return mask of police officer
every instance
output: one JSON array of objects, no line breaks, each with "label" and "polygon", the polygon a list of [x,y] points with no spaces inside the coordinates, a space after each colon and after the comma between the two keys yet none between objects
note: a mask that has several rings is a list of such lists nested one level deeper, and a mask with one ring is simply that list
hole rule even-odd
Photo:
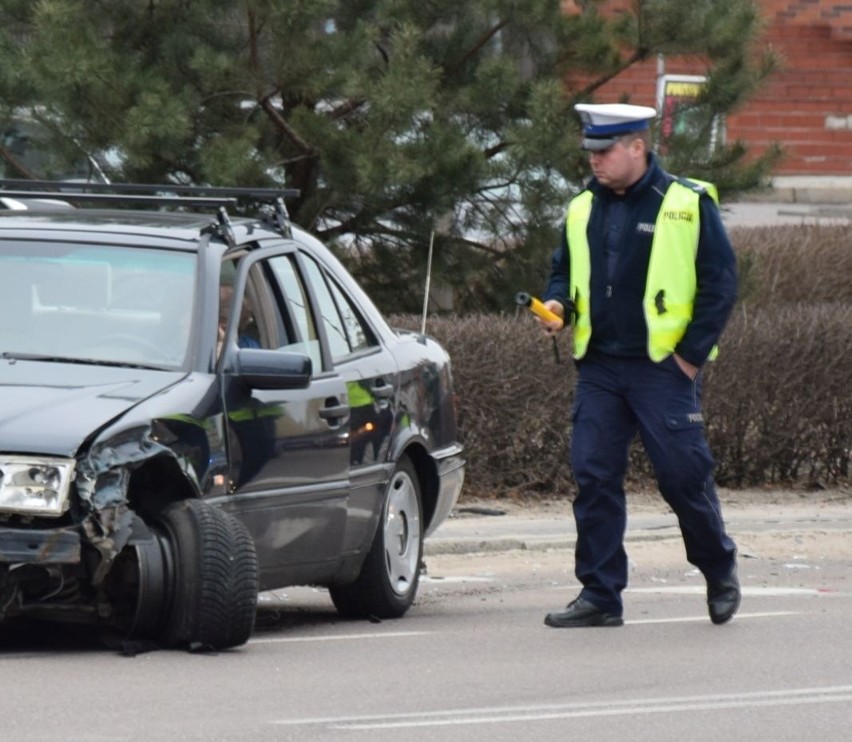
[{"label": "police officer", "polygon": [[736,572],[736,546],[726,532],[712,476],[714,464],[705,436],[701,403],[703,365],[712,358],[736,298],[736,260],[720,217],[713,186],[671,176],[661,168],[650,148],[649,122],[657,115],[653,108],[622,104],[576,105],[584,126],[582,146],[588,152],[593,177],[568,206],[561,243],[552,260],[552,271],[542,302],[566,322],[540,320],[548,334],[570,326],[578,375],[572,419],[571,466],[579,491],[572,505],[577,529],[575,572],[583,590],[564,610],[547,614],[544,624],[557,628],[623,625],[622,592],[627,582],[627,558],[623,543],[626,524],[624,481],[630,443],[637,431],[653,465],[660,492],[678,518],[687,558],[706,578],[708,611],[713,624],[729,622],[740,605],[740,589]]}]

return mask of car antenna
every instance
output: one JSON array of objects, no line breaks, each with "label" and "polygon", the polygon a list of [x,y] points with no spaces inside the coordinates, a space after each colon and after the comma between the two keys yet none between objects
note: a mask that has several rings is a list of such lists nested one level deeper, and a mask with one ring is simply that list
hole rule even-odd
[{"label": "car antenna", "polygon": [[426,322],[428,307],[430,288],[432,264],[433,250],[435,232],[433,228],[430,235],[427,261],[426,280],[425,287],[423,308],[420,333],[425,335]]}]

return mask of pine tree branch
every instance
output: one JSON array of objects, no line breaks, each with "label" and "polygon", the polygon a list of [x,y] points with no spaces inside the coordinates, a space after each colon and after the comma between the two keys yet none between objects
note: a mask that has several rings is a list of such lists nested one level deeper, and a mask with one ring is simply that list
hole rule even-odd
[{"label": "pine tree branch", "polygon": [[[277,91],[264,95],[258,90],[256,97],[260,106],[271,120],[300,151],[306,155],[315,155],[315,150],[306,140],[301,137],[272,103],[272,99]],[[249,47],[250,69],[259,77],[260,62],[257,21],[256,13],[250,5],[247,12],[247,18],[249,30]]]},{"label": "pine tree branch", "polygon": [[505,258],[508,254],[507,250],[492,246],[479,241],[468,239],[470,238],[453,238],[453,242],[487,253],[499,258]]},{"label": "pine tree branch", "polygon": [[272,102],[275,93],[271,93],[258,100],[259,104],[270,119],[290,140],[303,154],[312,156],[316,154],[315,148],[299,135],[296,131],[276,108]]},{"label": "pine tree branch", "polygon": [[33,172],[28,169],[4,146],[0,144],[0,157],[4,160],[18,173],[26,179],[35,180],[39,178]]},{"label": "pine tree branch", "polygon": [[410,205],[407,199],[400,198],[383,204],[378,208],[362,208],[347,218],[341,218],[339,224],[322,231],[322,235],[327,238],[354,232],[361,234],[376,233],[371,228],[381,216],[393,213],[396,209]]},{"label": "pine tree branch", "polygon": [[338,106],[329,113],[329,117],[333,120],[338,120],[357,110],[363,106],[366,102],[364,99],[349,99]]},{"label": "pine tree branch", "polygon": [[507,141],[503,141],[495,145],[484,150],[483,153],[486,159],[490,159],[504,151],[510,147],[512,143]]},{"label": "pine tree branch", "polygon": [[606,75],[591,83],[577,93],[577,98],[584,98],[616,77],[633,65],[646,59],[652,50],[642,47],[635,50],[632,55],[625,60],[616,68]]},{"label": "pine tree branch", "polygon": [[476,42],[448,71],[453,75],[461,68],[474,56],[496,35],[509,24],[509,20],[504,20],[485,32]]},{"label": "pine tree branch", "polygon": [[249,37],[249,63],[251,70],[256,73],[259,69],[258,40],[258,33],[256,13],[253,7],[250,4],[247,9]]}]

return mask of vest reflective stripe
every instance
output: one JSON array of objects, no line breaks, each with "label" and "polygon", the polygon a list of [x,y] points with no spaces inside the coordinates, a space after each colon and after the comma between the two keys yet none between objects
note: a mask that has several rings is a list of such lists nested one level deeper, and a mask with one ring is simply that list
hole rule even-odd
[{"label": "vest reflective stripe", "polygon": [[648,331],[648,354],[653,361],[661,361],[672,352],[682,337],[692,316],[696,287],[695,261],[699,234],[699,193],[676,182],[667,191],[657,217],[648,270],[643,305]]},{"label": "vest reflective stripe", "polygon": [[[658,214],[652,244],[643,302],[643,306],[648,334],[648,354],[651,359],[658,362],[670,355],[684,334],[692,317],[696,287],[695,261],[699,235],[699,195],[711,184],[697,183],[698,189],[674,181],[667,191]],[[579,359],[585,355],[592,332],[590,311],[591,261],[587,233],[593,194],[586,190],[570,202],[566,222],[566,232],[569,248],[570,270],[570,289],[575,305],[574,330],[574,357]],[[717,353],[715,347],[711,359]]]},{"label": "vest reflective stripe", "polygon": [[566,230],[569,248],[570,270],[570,294],[568,298],[573,302],[574,307],[572,332],[575,358],[580,358],[585,354],[592,331],[590,309],[591,266],[588,241],[586,232],[591,211],[593,197],[591,191],[584,191],[570,202],[566,220]]}]

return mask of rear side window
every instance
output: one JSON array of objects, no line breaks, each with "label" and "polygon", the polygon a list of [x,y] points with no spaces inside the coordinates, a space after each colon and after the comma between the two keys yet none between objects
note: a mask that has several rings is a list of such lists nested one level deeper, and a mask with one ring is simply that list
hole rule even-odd
[{"label": "rear side window", "polygon": [[367,350],[376,345],[375,337],[360,315],[356,308],[339,287],[327,276],[313,259],[303,256],[306,272],[316,295],[325,331],[329,341],[332,358],[335,362],[339,361],[350,355]]}]

